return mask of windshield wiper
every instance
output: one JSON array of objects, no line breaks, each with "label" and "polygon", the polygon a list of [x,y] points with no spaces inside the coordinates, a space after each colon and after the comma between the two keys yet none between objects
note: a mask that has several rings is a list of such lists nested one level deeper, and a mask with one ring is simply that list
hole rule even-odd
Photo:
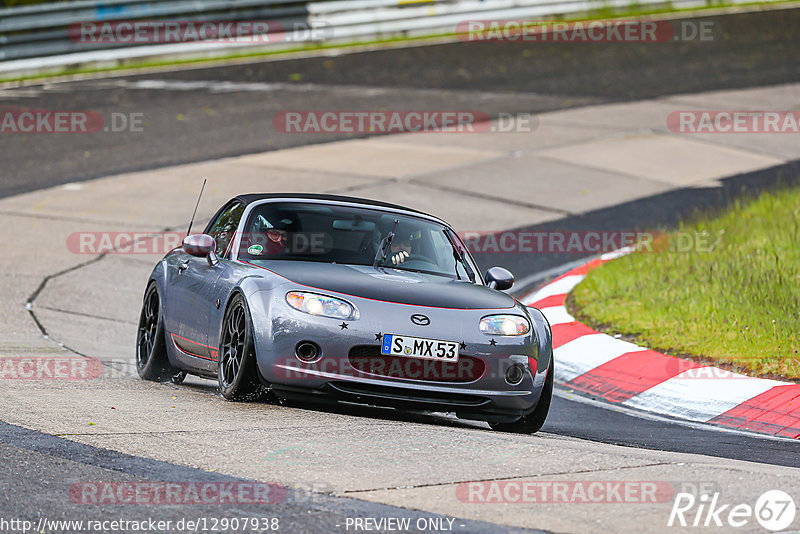
[{"label": "windshield wiper", "polygon": [[461,261],[458,253],[454,247],[453,249],[453,256],[455,261],[454,266],[455,264],[455,273],[458,280],[462,279],[460,275],[458,267],[458,263]]},{"label": "windshield wiper", "polygon": [[384,260],[385,260],[395,235],[395,232],[399,223],[399,219],[395,219],[392,229],[389,233],[381,242],[379,249],[376,254],[373,263],[373,267],[377,269]]},{"label": "windshield wiper", "polygon": [[423,274],[428,275],[443,277],[450,279],[454,278],[452,274],[447,273],[443,272],[433,271],[421,269],[409,268],[397,266],[392,267],[393,270]]},{"label": "windshield wiper", "polygon": [[459,280],[461,279],[458,269],[458,263],[460,262],[464,268],[470,281],[475,284],[476,276],[474,271],[469,264],[466,258],[465,253],[458,245],[455,237],[450,232],[446,231],[445,234],[450,242],[451,246],[453,249],[453,254],[455,261],[455,269],[456,275]]}]

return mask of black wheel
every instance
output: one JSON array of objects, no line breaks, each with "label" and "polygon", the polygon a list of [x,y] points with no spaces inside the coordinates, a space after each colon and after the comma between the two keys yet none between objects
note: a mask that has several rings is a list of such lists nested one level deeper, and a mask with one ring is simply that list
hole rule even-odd
[{"label": "black wheel", "polygon": [[156,381],[169,381],[179,370],[171,366],[167,357],[164,328],[159,295],[157,286],[155,282],[150,282],[145,293],[137,334],[136,355],[136,365],[138,374],[142,379]]},{"label": "black wheel", "polygon": [[519,420],[513,423],[490,423],[491,428],[496,431],[515,433],[532,434],[540,430],[546,420],[551,403],[553,386],[554,363],[551,355],[551,363],[547,373],[544,386],[539,400],[533,412],[523,417]]},{"label": "black wheel", "polygon": [[260,398],[264,389],[260,383],[258,378],[251,320],[248,307],[244,298],[241,294],[237,294],[231,301],[223,319],[218,369],[219,388],[223,396],[229,400],[252,400]]}]

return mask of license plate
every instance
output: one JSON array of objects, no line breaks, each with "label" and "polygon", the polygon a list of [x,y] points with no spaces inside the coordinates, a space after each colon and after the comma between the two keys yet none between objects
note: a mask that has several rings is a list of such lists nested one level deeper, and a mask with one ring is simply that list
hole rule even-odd
[{"label": "license plate", "polygon": [[460,344],[455,342],[437,340],[392,334],[384,334],[381,352],[384,355],[397,356],[454,362],[458,361]]}]

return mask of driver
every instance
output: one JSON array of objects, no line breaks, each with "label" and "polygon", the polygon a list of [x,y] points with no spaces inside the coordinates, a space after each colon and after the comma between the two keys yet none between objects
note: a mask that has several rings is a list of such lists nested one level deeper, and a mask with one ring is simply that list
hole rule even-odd
[{"label": "driver", "polygon": [[249,254],[257,256],[279,256],[288,253],[292,253],[286,248],[291,242],[293,232],[297,229],[297,222],[293,220],[286,218],[271,223],[264,218],[259,216],[253,228],[251,244],[248,249]]},{"label": "driver", "polygon": [[285,251],[288,234],[287,230],[278,228],[271,228],[266,231],[266,236],[267,238],[264,247],[264,253],[268,255],[274,255],[279,254]]}]

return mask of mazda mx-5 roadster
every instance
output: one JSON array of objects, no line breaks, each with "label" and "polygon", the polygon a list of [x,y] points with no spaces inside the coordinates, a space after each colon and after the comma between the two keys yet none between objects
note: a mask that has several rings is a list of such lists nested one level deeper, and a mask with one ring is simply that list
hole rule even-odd
[{"label": "mazda mx-5 roadster", "polygon": [[181,382],[187,374],[218,380],[220,393],[229,400],[247,400],[265,396],[285,401],[347,402],[437,412],[454,412],[459,418],[487,421],[494,430],[528,433],[539,431],[549,411],[553,384],[553,358],[550,326],[539,310],[526,307],[505,292],[515,280],[509,271],[495,266],[482,275],[462,240],[448,224],[430,215],[388,203],[341,196],[301,194],[247,194],[232,199],[213,216],[202,234],[190,234],[155,266],[147,284],[137,333],[136,364],[142,379]]}]

